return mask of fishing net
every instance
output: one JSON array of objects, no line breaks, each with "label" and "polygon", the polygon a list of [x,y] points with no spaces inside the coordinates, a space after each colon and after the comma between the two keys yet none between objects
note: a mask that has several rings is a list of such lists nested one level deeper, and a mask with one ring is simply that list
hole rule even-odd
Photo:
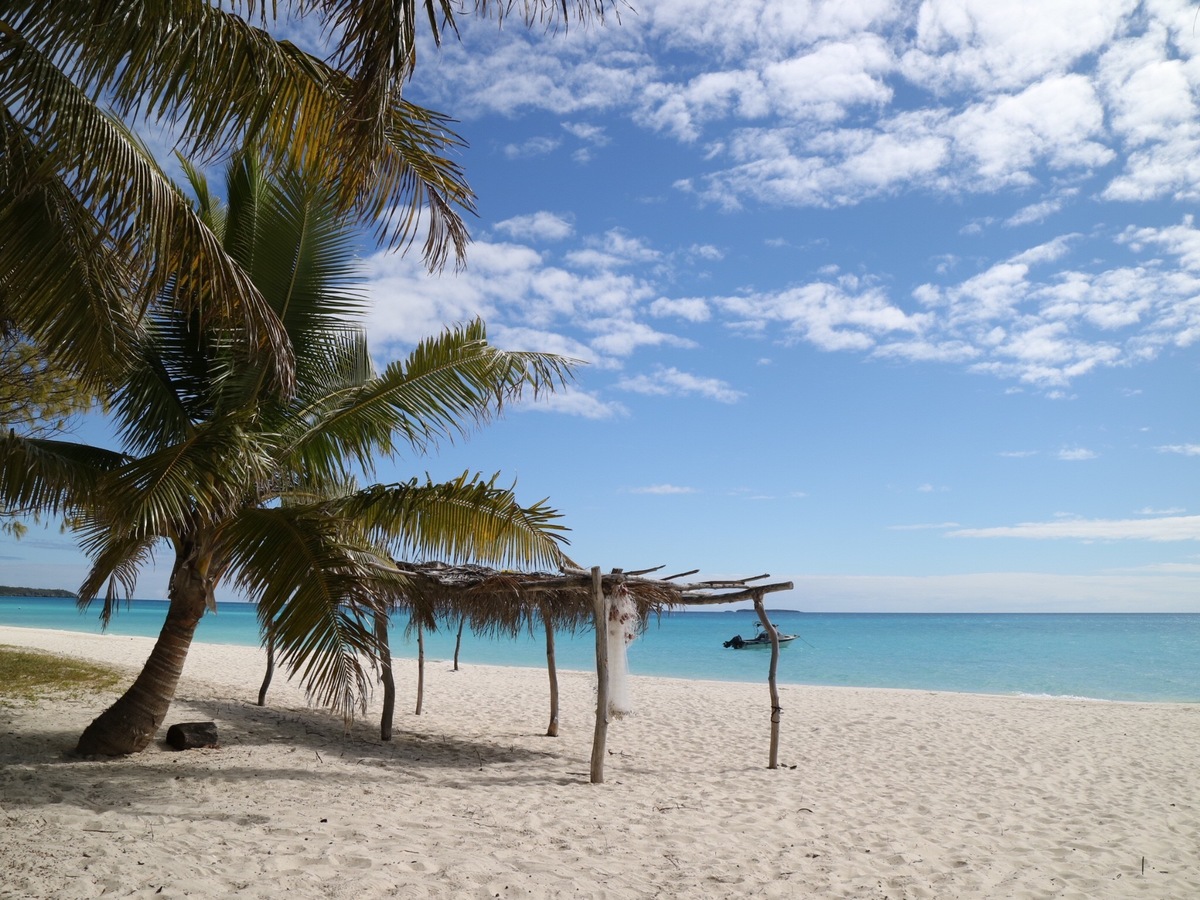
[{"label": "fishing net", "polygon": [[627,647],[636,636],[638,617],[635,602],[624,586],[619,586],[613,593],[609,607],[607,648],[608,654],[609,688],[609,715],[614,718],[620,718],[632,711],[629,692],[627,657]]}]

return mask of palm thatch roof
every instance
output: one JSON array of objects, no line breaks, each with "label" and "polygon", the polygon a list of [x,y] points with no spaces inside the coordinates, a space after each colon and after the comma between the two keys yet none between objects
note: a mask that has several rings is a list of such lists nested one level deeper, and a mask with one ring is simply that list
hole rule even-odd
[{"label": "palm thatch roof", "polygon": [[[593,573],[580,569],[567,569],[557,574],[506,571],[471,565],[432,563],[397,563],[409,583],[403,596],[396,598],[397,605],[408,607],[422,627],[436,628],[438,621],[456,621],[463,616],[475,632],[511,636],[540,626],[547,618],[555,628],[570,631],[593,624]],[[752,578],[682,583],[678,580],[694,574],[695,570],[658,578],[645,577],[663,567],[625,572],[619,568],[600,576],[605,594],[611,596],[623,590],[633,600],[641,625],[662,612],[689,605],[727,603],[793,587],[790,583],[751,585],[770,576],[764,574]]]}]

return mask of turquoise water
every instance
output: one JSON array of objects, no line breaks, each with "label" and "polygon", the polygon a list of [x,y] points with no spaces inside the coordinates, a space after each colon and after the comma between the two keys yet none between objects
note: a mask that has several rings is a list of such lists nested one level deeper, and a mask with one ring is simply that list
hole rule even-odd
[{"label": "turquoise water", "polygon": [[[801,636],[782,650],[778,678],[785,683],[902,688],[964,692],[1084,697],[1097,699],[1200,702],[1200,614],[841,614],[782,612],[771,613],[780,630]],[[629,648],[629,667],[633,674],[734,681],[765,681],[770,655],[768,649],[730,650],[721,645],[736,633],[754,634],[754,612],[688,612],[652,620],[646,633]],[[80,615],[72,600],[0,598],[0,625],[48,628],[100,633],[97,608]],[[459,663],[541,666],[546,662],[543,635],[498,641],[465,633]],[[196,639],[207,642],[258,645],[259,634],[253,605],[227,602],[200,622]],[[119,612],[109,630],[116,634],[156,636],[165,617],[166,601],[136,601]],[[594,634],[556,635],[556,656],[560,669],[594,669]],[[451,659],[456,635],[453,628],[425,637],[428,658]],[[395,655],[416,657],[416,641],[403,636],[403,622],[398,622],[392,635]]]}]

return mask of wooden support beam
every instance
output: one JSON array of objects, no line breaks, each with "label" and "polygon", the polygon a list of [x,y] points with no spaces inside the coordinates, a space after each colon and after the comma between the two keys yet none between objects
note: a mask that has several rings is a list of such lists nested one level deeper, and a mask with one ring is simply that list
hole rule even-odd
[{"label": "wooden support beam", "polygon": [[275,665],[275,638],[273,624],[268,624],[266,631],[266,637],[267,667],[259,691],[257,705],[261,707],[265,706],[265,701],[268,689],[272,681]]},{"label": "wooden support beam", "polygon": [[782,710],[780,705],[776,679],[780,647],[777,629],[768,619],[761,593],[753,597],[755,610],[762,625],[771,638],[771,657],[768,680],[771,703],[771,727],[768,769],[778,769],[778,755],[780,724]]},{"label": "wooden support beam", "polygon": [[711,588],[706,585],[688,585],[680,586],[682,602],[693,605],[699,605],[734,602],[745,599],[753,599],[756,595],[788,590],[792,590],[794,586],[792,582],[782,582],[773,584],[746,588],[746,589],[729,593],[715,594],[710,592]]},{"label": "wooden support beam", "polygon": [[423,632],[423,626],[418,623],[417,630],[418,654],[418,670],[417,693],[415,711],[415,715],[421,715],[423,706],[424,678],[425,670],[425,654]]},{"label": "wooden support beam", "polygon": [[655,567],[639,570],[630,571],[627,574],[632,577],[640,576],[654,572],[664,568],[663,564]]},{"label": "wooden support beam", "polygon": [[374,631],[380,662],[380,675],[383,686],[383,703],[380,722],[380,740],[391,741],[393,733],[394,712],[396,692],[388,631],[389,623],[387,611],[377,609],[374,614]]},{"label": "wooden support beam", "polygon": [[555,637],[552,619],[548,608],[543,605],[542,610],[545,631],[548,672],[550,684],[550,719],[546,736],[557,737],[559,733],[559,688],[557,676],[555,648]]},{"label": "wooden support beam", "polygon": [[597,707],[590,770],[590,783],[597,784],[604,783],[604,767],[609,709],[608,656],[607,642],[608,634],[608,604],[599,567],[593,567],[591,572],[594,616],[596,640],[597,692]]},{"label": "wooden support beam", "polygon": [[466,614],[464,612],[460,617],[460,621],[458,627],[454,652],[453,661],[453,671],[459,671],[459,660],[462,637],[465,625]]},{"label": "wooden support beam", "polygon": [[700,571],[699,569],[694,569],[683,572],[663,577],[661,580],[668,581],[694,574]]}]

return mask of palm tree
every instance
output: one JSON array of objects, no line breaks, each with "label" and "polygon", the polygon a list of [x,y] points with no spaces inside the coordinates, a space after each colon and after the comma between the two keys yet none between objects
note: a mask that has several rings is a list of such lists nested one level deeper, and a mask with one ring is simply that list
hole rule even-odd
[{"label": "palm tree", "polygon": [[426,451],[439,440],[457,437],[524,392],[552,389],[569,376],[569,362],[551,355],[502,351],[488,344],[482,322],[446,330],[379,374],[372,369],[363,332],[354,324],[363,304],[355,293],[349,228],[325,179],[291,171],[269,180],[253,157],[244,154],[230,164],[226,205],[213,198],[200,174],[187,170],[198,200],[195,214],[257,288],[294,347],[296,391],[289,396],[270,389],[271,367],[241,330],[207,318],[189,303],[152,306],[111,407],[124,451],[9,435],[0,442],[0,507],[69,515],[77,519],[92,566],[79,592],[84,606],[107,588],[102,615],[106,622],[118,607],[117,585],[132,593],[137,568],[163,542],[173,551],[166,621],[150,657],[131,688],[85,730],[76,749],[83,754],[115,755],[139,751],[151,741],[167,713],[196,625],[213,604],[217,584],[227,583],[253,598],[284,665],[299,673],[314,699],[351,715],[367,689],[366,669],[375,655],[374,614],[402,593],[405,580],[390,556],[496,560],[554,566],[562,559],[557,514],[543,503],[521,506],[510,488],[470,474],[440,485],[425,479],[358,488],[357,478],[373,474],[376,459]]},{"label": "palm tree", "polygon": [[[377,229],[381,240],[393,248],[407,247],[424,230],[424,260],[437,268],[452,254],[461,263],[468,238],[460,213],[472,210],[473,196],[451,154],[462,145],[446,116],[404,101],[401,89],[414,70],[418,34],[425,20],[435,40],[456,31],[455,4],[448,0],[298,0],[282,5],[288,15],[332,36],[329,56],[321,59],[268,32],[277,23],[276,4],[251,0],[6,0],[0,7],[0,331],[11,326],[99,384],[119,370],[139,336],[146,312],[160,303],[203,314],[201,324],[244,328],[255,346],[274,362],[272,381],[289,390],[294,376],[285,332],[255,288],[150,159],[131,129],[140,123],[165,122],[181,137],[180,150],[189,157],[215,161],[235,147],[257,144],[271,172],[300,161],[336,187],[337,210]],[[527,0],[520,4],[475,0],[474,12],[557,23],[601,17],[612,0]]]}]

